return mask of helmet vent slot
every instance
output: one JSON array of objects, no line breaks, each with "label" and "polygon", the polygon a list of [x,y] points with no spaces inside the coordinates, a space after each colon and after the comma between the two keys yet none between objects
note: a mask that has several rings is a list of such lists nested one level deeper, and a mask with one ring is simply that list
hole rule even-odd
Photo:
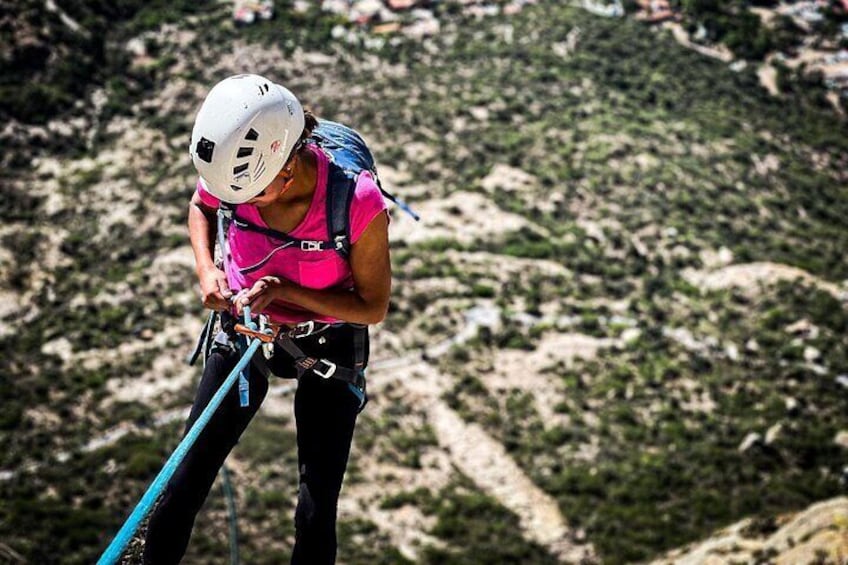
[{"label": "helmet vent slot", "polygon": [[242,190],[242,187],[236,185],[232,185],[231,183],[230,188],[234,191],[238,191]]},{"label": "helmet vent slot", "polygon": [[249,165],[248,163],[243,163],[245,164],[238,165],[233,168],[233,174],[238,176],[241,172],[242,173],[248,169]]},{"label": "helmet vent slot", "polygon": [[240,147],[238,150],[237,154],[237,158],[241,158],[249,156],[253,153],[253,148],[251,147]]},{"label": "helmet vent slot", "polygon": [[255,129],[251,128],[247,133],[244,138],[246,140],[251,141],[255,141],[259,138],[259,134]]},{"label": "helmet vent slot", "polygon": [[260,154],[259,158],[257,161],[253,176],[257,178],[265,173],[266,168],[266,164],[264,160],[262,155]]}]

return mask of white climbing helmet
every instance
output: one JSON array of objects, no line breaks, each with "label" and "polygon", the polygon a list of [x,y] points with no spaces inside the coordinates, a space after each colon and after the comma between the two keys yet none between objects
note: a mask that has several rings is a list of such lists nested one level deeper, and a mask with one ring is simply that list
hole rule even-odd
[{"label": "white climbing helmet", "polygon": [[234,204],[245,203],[266,188],[282,169],[303,132],[305,122],[303,109],[297,98],[287,89],[261,76],[249,74],[227,77],[212,88],[198,112],[192,133],[189,152],[203,184],[210,193],[224,202]]}]

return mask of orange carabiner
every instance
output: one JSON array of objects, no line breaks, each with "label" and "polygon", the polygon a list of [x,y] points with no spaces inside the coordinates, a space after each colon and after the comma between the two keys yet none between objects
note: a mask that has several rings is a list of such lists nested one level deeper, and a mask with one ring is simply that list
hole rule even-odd
[{"label": "orange carabiner", "polygon": [[237,323],[234,327],[234,331],[253,338],[258,339],[264,343],[270,343],[274,341],[278,332],[279,328],[275,326],[270,326],[273,332],[269,334],[258,330],[254,330],[242,324]]}]

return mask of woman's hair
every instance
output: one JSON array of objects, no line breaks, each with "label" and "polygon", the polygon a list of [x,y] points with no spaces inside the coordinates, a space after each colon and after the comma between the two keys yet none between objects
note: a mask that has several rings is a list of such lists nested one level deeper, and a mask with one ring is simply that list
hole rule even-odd
[{"label": "woman's hair", "polygon": [[311,136],[311,135],[314,130],[318,125],[318,121],[314,114],[309,110],[304,108],[304,115],[305,123],[304,128],[299,141],[302,142]]}]

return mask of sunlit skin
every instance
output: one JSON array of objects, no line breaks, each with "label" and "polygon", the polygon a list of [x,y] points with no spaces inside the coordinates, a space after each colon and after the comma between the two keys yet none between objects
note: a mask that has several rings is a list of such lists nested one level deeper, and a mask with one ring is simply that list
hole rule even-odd
[{"label": "sunlit skin", "polygon": [[[375,217],[351,249],[349,258],[354,282],[354,290],[315,290],[302,287],[279,277],[266,276],[256,282],[252,288],[243,290],[233,299],[238,315],[248,305],[254,313],[261,313],[273,300],[281,300],[298,305],[319,315],[330,316],[352,323],[371,324],[381,322],[387,312],[391,286],[391,274],[388,239],[388,215],[384,212]],[[317,164],[312,153],[304,152],[294,156],[267,187],[247,203],[257,206],[264,221],[273,229],[288,232],[295,228],[307,214],[315,190],[317,177]],[[228,287],[225,273],[215,266],[213,258],[215,231],[215,210],[204,205],[196,193],[190,203],[188,217],[189,234],[196,261],[196,267],[204,307],[216,310],[229,310],[232,293]]]},{"label": "sunlit skin", "polygon": [[247,202],[262,209],[276,203],[284,205],[292,199],[304,194],[310,195],[314,190],[315,180],[314,176],[315,172],[314,164],[309,165],[305,164],[306,159],[296,156],[287,163],[273,181],[255,197]]}]

